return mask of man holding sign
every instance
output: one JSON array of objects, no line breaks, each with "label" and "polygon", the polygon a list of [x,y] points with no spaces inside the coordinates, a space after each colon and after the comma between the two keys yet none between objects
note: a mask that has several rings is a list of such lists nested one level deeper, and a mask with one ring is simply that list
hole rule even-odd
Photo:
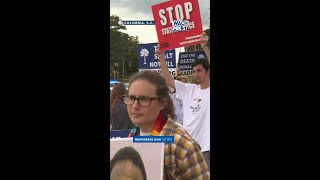
[{"label": "man holding sign", "polygon": [[194,139],[200,144],[202,153],[209,168],[210,168],[210,52],[208,46],[207,48],[208,37],[204,31],[201,35],[201,45],[205,52],[207,59],[202,58],[197,59],[193,65],[193,75],[198,84],[186,84],[179,81],[175,80],[170,73],[166,64],[164,52],[158,47],[156,52],[159,58],[162,72],[162,75],[166,81],[167,85],[175,89],[176,94],[176,98],[180,99],[183,103],[183,126]]}]

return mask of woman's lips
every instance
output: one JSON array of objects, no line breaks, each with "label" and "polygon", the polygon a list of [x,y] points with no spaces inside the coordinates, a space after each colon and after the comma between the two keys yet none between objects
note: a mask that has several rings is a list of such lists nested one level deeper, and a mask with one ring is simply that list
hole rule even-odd
[{"label": "woman's lips", "polygon": [[138,117],[142,115],[143,114],[137,113],[132,113],[130,114],[134,117]]}]

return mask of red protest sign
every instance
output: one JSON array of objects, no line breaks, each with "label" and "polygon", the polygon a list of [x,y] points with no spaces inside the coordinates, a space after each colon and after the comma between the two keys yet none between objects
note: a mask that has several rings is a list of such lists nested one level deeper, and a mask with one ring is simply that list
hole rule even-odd
[{"label": "red protest sign", "polygon": [[[157,4],[152,6],[152,10],[156,28],[160,49],[163,51],[170,49],[198,44],[200,44],[201,40],[200,36],[203,31],[201,18],[199,5],[198,0],[176,0],[172,1],[168,1],[163,3]],[[187,28],[185,22],[188,22]]]}]

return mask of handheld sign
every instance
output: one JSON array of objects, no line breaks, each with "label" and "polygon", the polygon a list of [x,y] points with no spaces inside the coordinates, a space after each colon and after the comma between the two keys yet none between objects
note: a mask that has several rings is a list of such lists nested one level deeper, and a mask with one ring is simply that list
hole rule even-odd
[{"label": "handheld sign", "polygon": [[192,75],[193,68],[192,65],[198,58],[204,58],[206,56],[204,51],[196,51],[194,52],[180,52],[179,54],[179,58],[178,65],[180,68],[180,73],[183,75]]},{"label": "handheld sign", "polygon": [[127,138],[129,135],[131,130],[129,129],[126,129],[122,130],[111,130],[110,133],[110,138]]},{"label": "handheld sign", "polygon": [[198,0],[176,0],[172,1],[168,1],[163,3],[157,4],[152,6],[152,10],[156,28],[159,44],[162,51],[175,48],[189,46],[201,43],[201,34],[203,31],[199,5]]},{"label": "handheld sign", "polygon": [[[160,62],[158,57],[155,52],[158,44],[156,43],[151,43],[147,44],[139,44],[138,46],[138,50],[139,56],[138,61],[139,71],[150,70],[158,72],[160,75],[161,73]],[[171,49],[173,50],[169,50],[165,51],[166,60],[167,66],[169,70],[173,76],[176,76],[176,56],[175,49]]]},{"label": "handheld sign", "polygon": [[113,161],[114,165],[110,170],[111,175],[111,179],[121,179],[118,177],[113,177],[117,174],[123,170],[128,171],[125,167],[129,168],[127,166],[123,167],[121,161],[127,160],[128,161],[136,161],[130,164],[136,164],[135,170],[141,173],[130,173],[131,179],[145,179],[140,176],[144,174],[146,175],[146,179],[151,180],[163,180],[164,164],[164,143],[134,143],[132,137],[130,138],[110,139],[110,161]]}]

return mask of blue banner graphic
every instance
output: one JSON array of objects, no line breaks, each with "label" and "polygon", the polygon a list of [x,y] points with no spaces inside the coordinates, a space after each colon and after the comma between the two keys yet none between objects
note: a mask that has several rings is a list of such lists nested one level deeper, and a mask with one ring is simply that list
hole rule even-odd
[{"label": "blue banner graphic", "polygon": [[174,136],[134,136],[133,138],[133,142],[136,143],[173,143],[174,141]]},{"label": "blue banner graphic", "polygon": [[111,130],[110,133],[110,139],[113,138],[125,138],[129,137],[129,134],[131,130],[129,129],[126,129],[122,130]]}]

